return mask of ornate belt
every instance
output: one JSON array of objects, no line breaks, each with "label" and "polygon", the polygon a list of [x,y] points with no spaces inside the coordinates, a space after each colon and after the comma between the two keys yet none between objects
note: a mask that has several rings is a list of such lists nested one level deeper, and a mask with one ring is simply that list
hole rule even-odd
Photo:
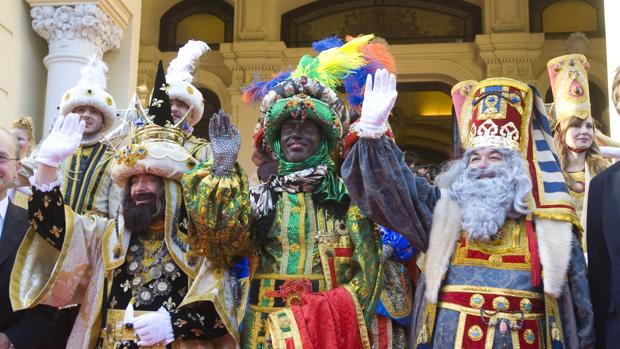
[{"label": "ornate belt", "polygon": [[[133,327],[127,327],[124,323],[124,318],[125,310],[117,309],[108,309],[106,319],[107,325],[102,329],[101,329],[99,338],[102,340],[102,348],[107,349],[115,349],[123,342],[127,342],[131,341],[136,342],[138,339],[134,330]],[[154,312],[152,311],[134,311],[134,317]],[[149,347],[155,349],[165,349],[167,345],[157,345]]]},{"label": "ornate belt", "polygon": [[446,305],[450,304],[473,309],[477,312],[481,309],[487,312],[493,312],[533,314],[544,314],[545,309],[544,304],[544,298],[542,294],[534,292],[485,287],[465,286],[446,286],[441,289],[439,301]]},{"label": "ornate belt", "polygon": [[540,343],[544,343],[540,329],[539,322],[545,319],[545,302],[542,293],[496,288],[472,286],[458,286],[452,285],[442,287],[439,297],[438,307],[459,312],[459,321],[455,341],[456,346],[475,349],[480,348],[493,347],[496,329],[501,335],[499,340],[513,343],[513,347],[520,348],[538,348]]},{"label": "ornate belt", "polygon": [[256,274],[251,281],[249,295],[249,304],[255,310],[267,312],[271,312],[276,308],[287,307],[300,301],[302,294],[308,292],[314,293],[324,291],[326,283],[324,276],[319,274],[301,275],[265,274]]}]

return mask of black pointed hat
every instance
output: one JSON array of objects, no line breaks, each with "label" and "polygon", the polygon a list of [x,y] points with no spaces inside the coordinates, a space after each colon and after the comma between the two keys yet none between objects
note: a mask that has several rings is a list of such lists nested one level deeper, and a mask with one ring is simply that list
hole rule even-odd
[{"label": "black pointed hat", "polygon": [[148,116],[151,122],[159,126],[166,127],[170,126],[174,124],[172,117],[169,95],[169,86],[166,80],[162,62],[161,59],[159,62],[154,84],[148,109]]}]

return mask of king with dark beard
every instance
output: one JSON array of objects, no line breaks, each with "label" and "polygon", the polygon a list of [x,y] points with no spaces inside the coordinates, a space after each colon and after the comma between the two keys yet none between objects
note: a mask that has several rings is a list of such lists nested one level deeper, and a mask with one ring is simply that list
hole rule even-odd
[{"label": "king with dark beard", "polygon": [[132,187],[135,181],[137,182],[138,178],[135,178],[125,186],[122,205],[122,211],[125,222],[125,227],[135,233],[143,235],[148,234],[149,227],[153,225],[159,225],[163,224],[164,211],[165,207],[165,200],[164,185],[163,181],[160,177],[152,176],[151,181],[155,183],[157,188],[155,192],[145,191],[143,189],[132,191]]},{"label": "king with dark beard", "polygon": [[396,95],[394,77],[382,71],[368,78],[360,120],[351,128],[359,139],[349,150],[343,165],[342,174],[353,201],[376,222],[401,233],[423,254],[423,270],[417,285],[413,316],[411,348],[590,348],[594,347],[592,310],[583,254],[578,242],[581,229],[560,170],[540,95],[534,87],[512,79],[497,78],[457,85],[453,90],[453,97],[464,156],[450,163],[432,185],[411,173],[404,162],[402,152],[385,134],[388,115]]},{"label": "king with dark beard", "polygon": [[[37,158],[39,166],[33,179],[33,196],[29,203],[29,217],[32,225],[18,254],[12,281],[11,300],[14,308],[22,309],[42,303],[57,307],[81,303],[79,315],[72,330],[67,347],[72,348],[205,348],[235,348],[238,344],[238,310],[241,299],[233,290],[239,288],[227,265],[218,265],[196,252],[194,241],[199,239],[193,231],[195,224],[188,216],[179,179],[198,162],[183,147],[184,135],[178,124],[172,122],[161,62],[152,99],[149,114],[137,123],[132,142],[116,152],[111,165],[111,177],[124,190],[121,211],[113,220],[93,215],[80,215],[64,204],[56,169],[53,164],[71,154],[79,143],[84,123],[74,114],[59,118],[48,137],[44,140]],[[236,253],[242,254],[249,241],[246,234],[232,234],[228,237],[235,239]],[[221,139],[213,133],[214,154],[222,153]]]}]

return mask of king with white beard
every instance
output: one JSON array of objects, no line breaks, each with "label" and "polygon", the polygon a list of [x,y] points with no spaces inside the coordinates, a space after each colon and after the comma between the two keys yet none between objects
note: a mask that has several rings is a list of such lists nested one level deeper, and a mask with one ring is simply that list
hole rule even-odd
[{"label": "king with white beard", "polygon": [[559,167],[540,95],[534,87],[512,79],[496,78],[456,85],[452,92],[464,156],[450,163],[432,185],[412,174],[404,162],[402,152],[385,134],[387,119],[396,97],[395,78],[383,70],[367,80],[360,120],[352,125],[351,130],[358,140],[349,148],[342,169],[343,178],[353,201],[377,223],[399,232],[424,254],[423,269],[416,291],[412,329],[412,348],[594,348],[592,309],[583,254],[578,243],[581,229]]}]

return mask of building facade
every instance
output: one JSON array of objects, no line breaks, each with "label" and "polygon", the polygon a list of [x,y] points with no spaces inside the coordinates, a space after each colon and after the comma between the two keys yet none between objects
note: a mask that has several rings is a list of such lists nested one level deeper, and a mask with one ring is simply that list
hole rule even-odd
[{"label": "building facade", "polygon": [[101,54],[110,67],[109,87],[120,108],[126,107],[135,91],[143,101],[148,98],[158,60],[163,59],[165,67],[176,55],[176,50],[189,39],[199,39],[207,42],[213,50],[202,58],[194,76],[194,84],[202,90],[206,100],[205,115],[195,131],[206,137],[210,115],[220,107],[229,112],[241,131],[243,139],[240,161],[251,172],[252,135],[258,114],[258,106],[246,106],[241,100],[242,88],[256,76],[266,77],[278,71],[294,66],[302,55],[311,52],[311,42],[330,35],[373,33],[387,41],[396,59],[399,95],[392,121],[397,143],[404,149],[415,152],[422,163],[437,163],[448,159],[452,149],[451,86],[462,80],[480,80],[493,76],[505,76],[535,84],[548,102],[552,101],[546,63],[550,58],[567,53],[584,53],[590,61],[590,86],[593,114],[603,131],[609,131],[603,0],[593,0],[296,0],[101,0],[93,1],[11,0],[8,13],[0,13],[0,43],[17,55],[1,55],[10,74],[0,77],[0,104],[5,112],[0,124],[5,127],[15,116],[27,114],[34,115],[40,129],[49,128],[62,92],[76,81],[80,66],[89,54]]}]

